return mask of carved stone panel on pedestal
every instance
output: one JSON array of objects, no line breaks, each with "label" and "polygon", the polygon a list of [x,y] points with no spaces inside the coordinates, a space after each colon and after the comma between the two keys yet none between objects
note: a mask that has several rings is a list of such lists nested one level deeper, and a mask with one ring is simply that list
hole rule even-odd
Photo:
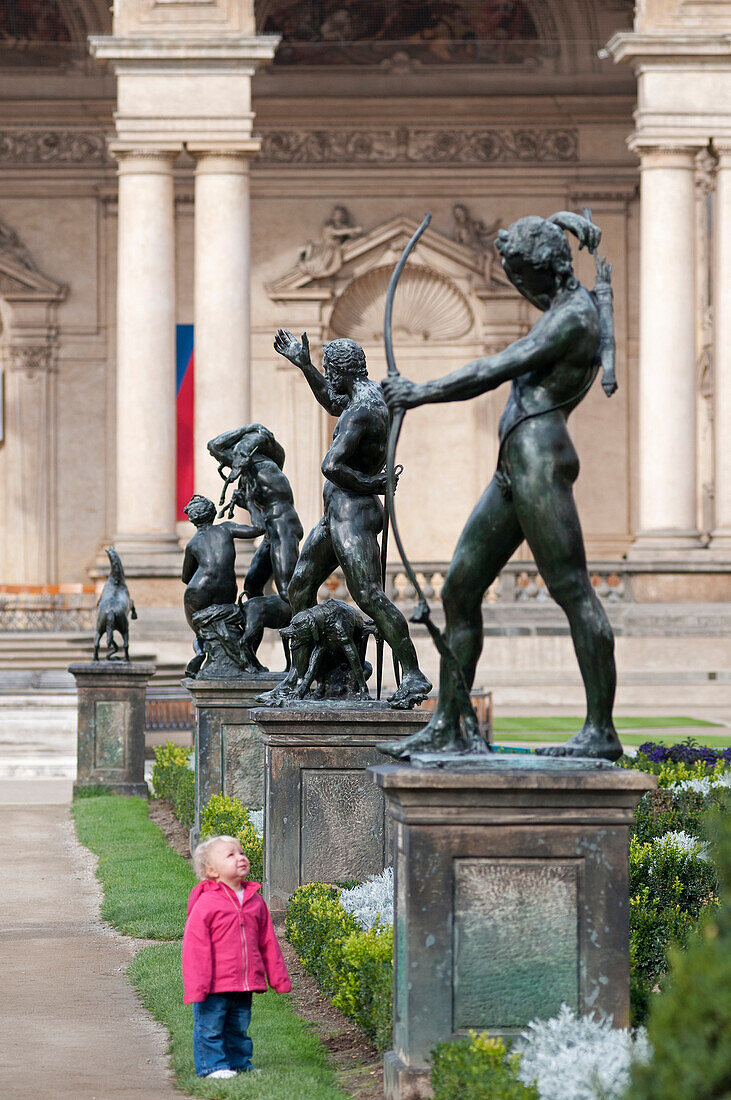
[{"label": "carved stone panel on pedestal", "polygon": [[[354,879],[361,881],[372,875],[380,873],[388,859],[385,843],[384,803],[381,795],[363,771],[351,769],[305,769],[301,771],[302,793],[302,816],[301,879],[306,882]],[[350,821],[350,829],[343,830],[343,820],[346,814]]]},{"label": "carved stone panel on pedestal", "polygon": [[557,1014],[563,1003],[578,1011],[578,969],[579,963],[577,910],[580,861],[489,859],[456,859],[454,865],[455,900],[454,919],[454,1011],[453,1030],[519,1028],[530,1018],[547,1019]]}]

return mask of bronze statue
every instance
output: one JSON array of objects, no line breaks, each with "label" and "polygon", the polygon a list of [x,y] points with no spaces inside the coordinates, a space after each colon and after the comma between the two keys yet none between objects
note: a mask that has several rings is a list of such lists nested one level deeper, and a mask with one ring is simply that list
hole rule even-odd
[{"label": "bronze statue", "polygon": [[[482,602],[484,593],[525,538],[550,593],[567,615],[587,697],[587,716],[583,728],[563,746],[542,750],[545,754],[616,759],[623,753],[612,719],[616,679],[611,627],[588,577],[583,539],[572,490],[580,465],[566,426],[568,416],[589,391],[601,364],[605,367],[603,385],[608,395],[615,389],[609,264],[597,260],[598,283],[593,293],[580,285],[573,272],[570,247],[563,231],[568,230],[595,254],[602,233],[588,218],[563,211],[549,218],[525,217],[498,233],[496,244],[505,273],[522,295],[543,313],[529,333],[496,355],[477,359],[441,379],[419,385],[393,374],[382,385],[394,418],[422,404],[466,400],[511,382],[511,390],[499,427],[500,447],[496,473],[475,507],[461,535],[442,590],[446,621],[445,637],[434,629],[442,656],[439,702],[430,724],[406,740],[383,745],[381,750],[405,759],[415,752],[486,751],[465,715],[464,696],[472,685],[483,639]],[[419,607],[419,621],[428,622],[428,607]],[[411,244],[428,223],[428,217]]]},{"label": "bronze statue", "polygon": [[391,648],[402,672],[401,684],[388,700],[391,707],[407,709],[421,702],[432,686],[420,670],[404,617],[386,595],[383,587],[378,536],[383,526],[383,507],[378,497],[385,492],[386,481],[384,471],[390,416],[380,386],[368,378],[364,351],[354,340],[338,339],[324,345],[323,374],[311,363],[307,334],[303,332],[301,342],[285,329],[278,329],[274,349],[301,369],[317,401],[333,416],[338,417],[331,445],[321,467],[325,478],[323,516],[306,539],[287,591],[293,615],[316,605],[318,588],[339,565],[342,569],[350,595],[363,612],[373,620],[378,631]]},{"label": "bronze statue", "polygon": [[[106,633],[107,660],[122,660],[129,661],[129,633],[128,618],[136,619],[137,615],[134,603],[129,594],[120,557],[113,546],[106,549],[110,564],[110,574],[104,585],[97,604],[97,615],[93,657],[94,662],[99,660],[99,648],[102,635]],[[114,640],[115,630],[122,636],[123,658],[118,657],[119,646]]]},{"label": "bronze statue", "polygon": [[[267,583],[272,577],[282,601],[288,602],[288,586],[299,555],[299,545],[304,532],[295,508],[291,486],[283,470],[285,452],[270,430],[259,424],[251,424],[222,434],[208,443],[208,450],[219,462],[219,471],[225,482],[219,505],[224,505],[228,485],[239,482],[229,504],[220,514],[232,515],[234,506],[245,508],[256,526],[264,529],[265,537],[255,552],[247,573],[244,589],[248,598],[262,596]],[[228,476],[223,472],[228,467]]]},{"label": "bronze statue", "polygon": [[273,689],[261,695],[257,700],[270,706],[282,705],[292,700],[304,699],[309,695],[317,699],[369,699],[366,681],[372,670],[365,658],[367,641],[375,632],[375,624],[365,621],[348,603],[335,599],[329,599],[294,615],[290,623],[280,631],[282,638],[290,643],[292,656],[291,668],[283,681]]},{"label": "bronze statue", "polygon": [[214,525],[216,508],[215,503],[196,493],[184,510],[198,530],[186,546],[181,579],[186,585],[184,607],[187,621],[195,636],[195,655],[186,668],[186,676],[197,677],[205,664],[206,677],[224,678],[248,671],[260,671],[262,667],[244,647],[245,623],[237,599],[237,584],[235,572],[235,540],[255,538],[265,533],[264,526],[250,526],[227,522]]}]

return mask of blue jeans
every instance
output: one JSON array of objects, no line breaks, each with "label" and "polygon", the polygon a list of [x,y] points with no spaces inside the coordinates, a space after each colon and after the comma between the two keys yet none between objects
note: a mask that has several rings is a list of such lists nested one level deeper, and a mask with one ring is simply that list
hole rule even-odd
[{"label": "blue jeans", "polygon": [[252,992],[210,993],[204,1001],[193,1003],[194,1026],[193,1031],[193,1049],[196,1074],[201,1077],[219,1069],[231,1069],[237,1071],[245,1071],[253,1069],[251,1059],[253,1044],[247,1033],[251,1018]]}]

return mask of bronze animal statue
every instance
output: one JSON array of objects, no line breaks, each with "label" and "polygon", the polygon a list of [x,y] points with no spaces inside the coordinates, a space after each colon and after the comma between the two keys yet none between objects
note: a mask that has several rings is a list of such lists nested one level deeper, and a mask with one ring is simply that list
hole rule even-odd
[{"label": "bronze animal statue", "polygon": [[[93,660],[99,661],[99,648],[102,635],[106,633],[107,660],[122,660],[129,661],[129,633],[128,618],[137,619],[135,605],[128,592],[122,562],[114,546],[105,549],[110,562],[110,574],[103,588],[97,604],[97,616]],[[118,657],[119,647],[113,638],[115,630],[122,636],[123,658]]]},{"label": "bronze animal statue", "polygon": [[280,635],[291,645],[291,668],[283,680],[273,689],[260,695],[257,701],[272,706],[282,706],[288,702],[303,699],[309,695],[317,699],[369,699],[366,681],[372,670],[365,658],[368,637],[377,634],[374,622],[364,620],[353,607],[340,600],[328,599],[322,603],[301,611],[294,615],[289,625],[280,630]]}]

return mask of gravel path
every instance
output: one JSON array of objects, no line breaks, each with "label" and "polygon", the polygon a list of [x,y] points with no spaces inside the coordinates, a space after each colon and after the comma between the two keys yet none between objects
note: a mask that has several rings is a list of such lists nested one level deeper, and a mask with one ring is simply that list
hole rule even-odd
[{"label": "gravel path", "polygon": [[166,1034],[143,1010],[123,974],[138,947],[135,940],[120,936],[98,919],[100,891],[93,873],[95,858],[77,843],[66,804],[60,804],[51,796],[46,804],[34,802],[29,784],[22,782],[17,791],[8,781],[2,784],[0,807],[0,871],[3,883],[0,911],[0,969],[4,994],[0,1000],[0,1095],[6,1100],[148,1100],[180,1096],[173,1088],[166,1061]]}]

